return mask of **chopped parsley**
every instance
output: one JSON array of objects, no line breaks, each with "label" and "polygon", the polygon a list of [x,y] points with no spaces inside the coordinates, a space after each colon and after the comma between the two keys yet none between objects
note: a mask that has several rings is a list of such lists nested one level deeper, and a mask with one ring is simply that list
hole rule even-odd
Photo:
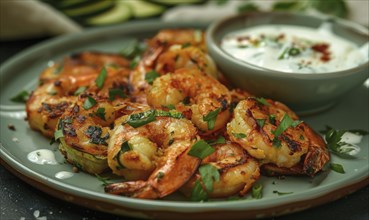
[{"label": "chopped parsley", "polygon": [[260,128],[264,128],[263,127],[266,121],[266,119],[256,119],[256,121]]},{"label": "chopped parsley", "polygon": [[205,190],[203,187],[200,180],[196,180],[194,187],[192,190],[191,196],[191,200],[194,201],[204,201],[208,199],[208,192],[212,192],[213,190],[213,186],[214,182],[218,182],[220,178],[220,174],[217,168],[210,164],[206,164],[199,167],[199,171],[203,185],[205,186]]},{"label": "chopped parsley", "polygon": [[107,71],[105,67],[103,67],[95,81],[96,84],[99,89],[101,89],[103,86],[107,76]]},{"label": "chopped parsley", "polygon": [[86,110],[90,109],[91,108],[97,104],[96,100],[90,96],[87,96],[87,97],[84,102],[83,104],[83,108]]},{"label": "chopped parsley", "polygon": [[216,139],[209,140],[205,141],[210,145],[212,146],[218,144],[224,144],[226,143],[226,139],[222,136],[220,136]]},{"label": "chopped parsley", "polygon": [[160,75],[154,70],[150,70],[152,71],[147,72],[145,76],[145,80],[146,80],[148,84],[152,85],[155,79],[159,77]]},{"label": "chopped parsley", "polygon": [[105,117],[105,108],[98,108],[96,112],[95,111],[95,115],[99,117],[100,118],[105,121],[106,120]]},{"label": "chopped parsley", "polygon": [[200,140],[193,144],[189,152],[188,151],[188,155],[202,159],[203,159],[211,154],[215,151],[213,147],[211,147],[208,143],[203,140]]},{"label": "chopped parsley", "polygon": [[55,131],[54,134],[54,139],[52,140],[56,141],[60,138],[64,137],[63,130],[61,129],[59,129]]},{"label": "chopped parsley", "polygon": [[368,131],[356,129],[352,130],[342,130],[334,129],[328,126],[326,126],[326,130],[320,132],[324,134],[325,136],[325,140],[327,144],[327,147],[329,150],[331,152],[342,158],[351,159],[355,158],[351,153],[356,150],[356,148],[350,144],[343,141],[342,140],[342,136],[347,132],[349,132],[361,135],[365,135],[369,134],[369,132]]},{"label": "chopped parsley", "polygon": [[254,184],[254,186],[252,188],[251,194],[252,198],[259,199],[261,199],[263,194],[262,193],[263,186],[261,184],[257,183],[258,184]]},{"label": "chopped parsley", "polygon": [[10,99],[11,101],[16,102],[23,103],[27,102],[28,99],[30,94],[29,93],[28,91],[24,90],[22,91]]},{"label": "chopped parsley", "polygon": [[330,162],[330,166],[331,170],[332,170],[339,173],[344,174],[345,172],[343,166],[341,164],[331,163]]},{"label": "chopped parsley", "polygon": [[125,98],[127,97],[124,93],[122,89],[118,88],[112,88],[110,89],[109,90],[109,100],[111,101],[115,100],[115,99],[117,96],[121,98]]},{"label": "chopped parsley", "polygon": [[255,98],[257,102],[261,104],[266,106],[270,106],[270,102],[269,104],[266,99],[262,97],[258,98]]},{"label": "chopped parsley", "polygon": [[163,178],[165,174],[164,173],[164,172],[159,171],[156,177],[157,180],[159,180]]},{"label": "chopped parsley", "polygon": [[281,142],[278,139],[279,136],[286,130],[290,127],[295,127],[299,125],[303,121],[295,120],[291,119],[288,115],[289,114],[285,114],[281,121],[279,125],[276,129],[275,131],[272,131],[275,136],[273,142],[273,146],[279,147]]},{"label": "chopped parsley", "polygon": [[220,176],[219,172],[217,168],[210,164],[206,164],[199,167],[199,172],[204,185],[207,192],[212,192],[213,190],[213,183],[219,181]]},{"label": "chopped parsley", "polygon": [[273,193],[279,195],[277,196],[289,195],[287,194],[291,194],[294,192],[282,192],[275,190],[274,189]]},{"label": "chopped parsley", "polygon": [[246,134],[242,133],[232,133],[232,135],[238,139],[246,138],[247,137]]},{"label": "chopped parsley", "polygon": [[130,115],[127,120],[126,123],[135,128],[139,127],[154,121],[156,120],[156,111],[154,110],[149,110],[144,112],[133,114]]},{"label": "chopped parsley", "polygon": [[207,122],[208,128],[208,130],[210,130],[214,129],[215,124],[216,120],[217,117],[221,109],[220,107],[215,110],[210,112],[205,116],[203,116],[203,120]]},{"label": "chopped parsley", "polygon": [[75,96],[79,95],[84,92],[87,88],[86,86],[81,86],[83,87],[79,87],[74,93]]}]

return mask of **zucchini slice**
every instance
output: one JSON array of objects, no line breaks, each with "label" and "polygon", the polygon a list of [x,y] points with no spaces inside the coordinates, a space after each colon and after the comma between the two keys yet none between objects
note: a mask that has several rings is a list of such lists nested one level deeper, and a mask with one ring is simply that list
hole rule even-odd
[{"label": "zucchini slice", "polygon": [[107,11],[101,14],[88,18],[85,22],[87,25],[94,26],[104,25],[120,23],[130,19],[132,14],[130,8],[125,2],[119,1],[118,1],[114,7]]},{"label": "zucchini slice", "polygon": [[201,4],[207,1],[208,0],[147,0],[150,2],[162,5],[169,6],[174,6],[184,4]]},{"label": "zucchini slice", "polygon": [[136,18],[147,18],[161,15],[165,10],[167,8],[161,5],[151,3],[146,1],[140,0],[125,0],[124,2],[128,4],[130,7],[132,11],[133,16]]},{"label": "zucchini slice", "polygon": [[68,146],[63,139],[62,137],[60,140],[59,149],[60,151],[64,156],[68,163],[72,164],[79,168],[79,169],[91,174],[98,174],[102,173],[108,169],[107,157],[104,156],[94,155],[80,151],[79,151]]},{"label": "zucchini slice", "polygon": [[90,16],[96,15],[104,12],[114,7],[116,3],[115,1],[100,1],[98,2],[94,2],[90,4],[81,6],[82,7],[71,8],[73,9],[62,10],[66,15],[72,18],[79,19]]}]

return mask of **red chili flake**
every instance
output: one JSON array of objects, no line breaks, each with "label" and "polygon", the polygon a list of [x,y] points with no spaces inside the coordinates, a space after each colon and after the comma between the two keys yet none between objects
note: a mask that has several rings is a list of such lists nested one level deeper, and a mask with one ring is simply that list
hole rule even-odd
[{"label": "red chili flake", "polygon": [[329,44],[325,43],[319,43],[321,44],[316,44],[311,47],[312,49],[313,50],[322,54],[321,58],[320,56],[321,61],[326,62],[330,61],[331,57],[330,58],[330,53],[328,49],[329,49]]}]

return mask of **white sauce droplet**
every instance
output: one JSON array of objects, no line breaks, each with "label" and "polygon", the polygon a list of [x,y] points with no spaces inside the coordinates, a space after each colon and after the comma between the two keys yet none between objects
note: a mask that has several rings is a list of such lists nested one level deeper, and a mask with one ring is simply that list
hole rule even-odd
[{"label": "white sauce droplet", "polygon": [[65,171],[61,171],[55,174],[56,179],[57,178],[60,179],[64,179],[71,178],[74,174],[71,172]]},{"label": "white sauce droplet", "polygon": [[40,149],[30,152],[27,156],[28,160],[32,162],[33,163],[44,165],[45,164],[53,165],[57,165],[58,163],[55,158],[53,151],[46,149]]}]

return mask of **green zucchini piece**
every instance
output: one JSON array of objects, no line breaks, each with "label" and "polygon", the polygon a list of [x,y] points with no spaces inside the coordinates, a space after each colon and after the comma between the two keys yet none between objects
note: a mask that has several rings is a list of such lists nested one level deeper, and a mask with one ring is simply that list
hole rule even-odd
[{"label": "green zucchini piece", "polygon": [[90,4],[75,8],[64,10],[61,11],[71,18],[79,19],[90,16],[96,15],[104,12],[114,7],[116,3],[115,1],[100,1],[98,2],[92,3]]},{"label": "green zucchini piece", "polygon": [[68,146],[65,142],[63,138],[60,138],[59,150],[64,156],[68,163],[69,163],[88,173],[93,174],[98,174],[102,173],[108,169],[108,165],[106,156],[94,155],[80,151],[77,150]]},{"label": "green zucchini piece", "polygon": [[169,6],[174,6],[184,4],[201,4],[207,1],[208,0],[147,0],[150,2],[162,5]]},{"label": "green zucchini piece", "polygon": [[132,11],[133,16],[136,18],[145,18],[157,16],[161,15],[164,11],[165,11],[166,7],[148,2],[143,0],[125,0],[124,2],[128,4],[130,7]]},{"label": "green zucchini piece", "polygon": [[125,21],[131,18],[132,13],[129,6],[123,2],[122,1],[118,1],[114,7],[107,11],[101,14],[88,18],[85,22],[87,25],[94,26],[104,25],[120,23]]}]

